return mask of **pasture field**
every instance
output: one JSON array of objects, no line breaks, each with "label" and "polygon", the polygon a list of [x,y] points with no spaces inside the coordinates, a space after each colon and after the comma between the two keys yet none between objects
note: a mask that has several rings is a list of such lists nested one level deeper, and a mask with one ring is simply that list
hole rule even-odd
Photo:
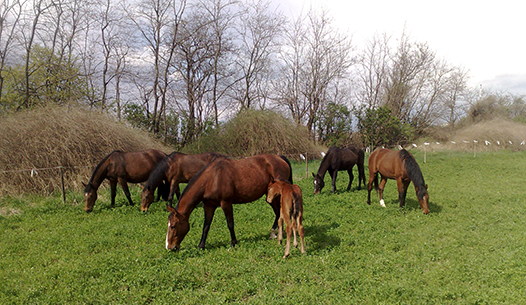
[{"label": "pasture field", "polygon": [[[330,177],[326,176],[326,185],[321,194],[314,196],[311,172],[316,172],[318,163],[310,163],[309,177],[305,178],[305,164],[294,164],[295,182],[303,188],[307,254],[303,255],[292,247],[290,258],[282,259],[284,248],[268,238],[274,215],[264,198],[252,203],[234,206],[235,227],[239,244],[234,248],[229,248],[230,239],[223,212],[218,208],[204,252],[198,249],[203,219],[202,208],[198,207],[191,216],[191,228],[178,253],[165,250],[167,214],[164,203],[154,202],[147,214],[140,213],[138,204],[130,208],[119,188],[115,208],[109,209],[109,188],[101,191],[93,213],[84,213],[81,191],[67,194],[67,204],[63,204],[60,195],[45,198],[33,196],[0,198],[0,304],[166,304],[176,302],[183,304],[210,304],[233,303],[271,304],[475,304],[522,303],[526,296],[526,206],[523,175],[526,168],[526,152],[497,151],[477,153],[441,152],[427,153],[427,163],[423,164],[423,153],[414,152],[429,187],[431,214],[423,216],[411,183],[405,208],[399,209],[395,181],[388,181],[384,195],[387,207],[380,207],[375,192],[371,207],[366,204],[367,190],[356,190],[356,181],[350,192],[346,192],[347,174],[340,171],[337,194],[330,194]],[[140,188],[132,187],[133,201],[140,202]]]}]

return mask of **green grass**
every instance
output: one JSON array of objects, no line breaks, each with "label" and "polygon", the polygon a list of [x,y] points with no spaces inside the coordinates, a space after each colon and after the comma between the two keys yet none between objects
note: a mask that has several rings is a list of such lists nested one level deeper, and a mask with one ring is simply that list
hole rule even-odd
[{"label": "green grass", "polygon": [[[356,181],[351,192],[344,191],[348,181],[346,172],[339,173],[337,194],[330,194],[330,178],[326,176],[326,186],[320,195],[313,196],[311,172],[316,172],[318,163],[310,163],[307,179],[304,164],[294,164],[295,182],[303,188],[307,254],[301,255],[298,249],[292,249],[290,258],[282,259],[284,248],[268,238],[274,215],[264,199],[234,208],[235,227],[239,244],[229,249],[230,239],[223,213],[218,208],[204,252],[197,249],[203,222],[202,208],[196,208],[191,217],[191,229],[177,253],[164,249],[167,215],[163,203],[153,203],[148,214],[140,214],[138,205],[130,207],[120,189],[114,210],[109,208],[109,190],[102,191],[92,213],[84,213],[82,193],[68,193],[67,204],[62,204],[61,197],[0,198],[0,300],[1,304],[164,304],[178,302],[186,304],[252,303],[257,304],[397,304],[473,304],[522,303],[526,294],[526,208],[522,175],[526,166],[526,153],[502,151],[476,154],[450,152],[428,153],[426,165],[420,152],[415,154],[429,186],[431,213],[423,216],[411,185],[405,208],[398,208],[396,182],[388,181],[384,195],[388,208],[379,207],[376,192],[371,206],[366,204],[367,190],[356,190]],[[132,188],[133,200],[139,202],[141,189]]]}]

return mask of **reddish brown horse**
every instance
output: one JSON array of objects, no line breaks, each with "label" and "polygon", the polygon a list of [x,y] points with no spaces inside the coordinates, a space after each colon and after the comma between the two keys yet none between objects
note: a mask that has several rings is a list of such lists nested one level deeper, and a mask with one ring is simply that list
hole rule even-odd
[{"label": "reddish brown horse", "polygon": [[130,204],[134,204],[131,198],[127,183],[138,183],[146,181],[152,171],[158,163],[166,157],[166,154],[162,151],[150,149],[145,151],[131,152],[113,151],[102,160],[96,167],[89,181],[84,190],[85,202],[85,211],[89,213],[93,210],[93,207],[97,198],[97,191],[100,185],[105,179],[109,179],[111,190],[111,207],[114,207],[116,192],[116,184],[120,184]]},{"label": "reddish brown horse", "polygon": [[[199,203],[203,202],[204,214],[205,218],[201,240],[198,247],[204,249],[207,236],[216,208],[221,206],[226,218],[231,237],[231,247],[238,243],[234,231],[233,204],[247,203],[256,200],[266,194],[271,179],[292,180],[292,171],[289,161],[283,156],[265,154],[237,160],[219,158],[210,163],[189,182],[182,194],[176,209],[167,204],[169,213],[166,241],[166,248],[170,250],[179,249],[182,241],[190,229],[189,222],[190,215]],[[274,201],[271,205],[276,216],[272,229],[274,233],[276,229],[280,212],[280,206],[279,201]]]},{"label": "reddish brown horse", "polygon": [[189,182],[191,178],[212,161],[216,158],[225,156],[214,153],[208,153],[189,155],[178,152],[173,152],[161,161],[157,165],[150,175],[143,189],[141,196],[141,211],[146,212],[154,199],[154,192],[157,187],[163,184],[165,180],[170,189],[169,194],[167,199],[170,206],[172,204],[173,197],[175,193],[177,200],[180,196],[180,191],[179,184]]},{"label": "reddish brown horse", "polygon": [[291,236],[293,235],[294,242],[293,243],[294,247],[298,247],[298,242],[295,234],[298,233],[300,238],[301,253],[305,253],[304,238],[304,228],[302,223],[303,219],[303,202],[301,189],[298,185],[289,183],[288,181],[277,180],[277,181],[272,180],[268,187],[267,198],[267,202],[271,204],[277,197],[280,201],[281,208],[280,217],[278,223],[278,240],[281,245],[283,237],[283,222],[285,222],[287,238],[286,242],[285,251],[283,258],[286,258],[290,253]]},{"label": "reddish brown horse", "polygon": [[317,174],[312,173],[314,180],[314,194],[320,193],[325,184],[324,183],[324,178],[327,171],[328,171],[332,179],[332,193],[335,193],[336,189],[336,180],[338,172],[339,171],[347,170],[349,177],[349,183],[347,189],[349,192],[354,177],[353,174],[353,169],[354,165],[357,165],[358,171],[358,190],[360,190],[362,181],[365,187],[364,156],[363,150],[350,144],[348,147],[340,148],[334,146],[330,148],[322,160],[319,168]]},{"label": "reddish brown horse", "polygon": [[[367,204],[371,204],[370,196],[373,182],[379,193],[380,204],[385,207],[383,196],[383,192],[387,179],[393,179],[397,181],[399,196],[399,204],[402,208],[405,204],[406,193],[409,185],[412,181],[415,187],[417,197],[424,214],[428,214],[429,210],[428,206],[429,196],[427,192],[427,185],[425,184],[423,176],[419,166],[413,156],[407,151],[403,149],[399,151],[393,151],[386,149],[377,149],[369,156],[369,171],[368,194]],[[381,176],[381,181],[378,185],[378,172]]]}]

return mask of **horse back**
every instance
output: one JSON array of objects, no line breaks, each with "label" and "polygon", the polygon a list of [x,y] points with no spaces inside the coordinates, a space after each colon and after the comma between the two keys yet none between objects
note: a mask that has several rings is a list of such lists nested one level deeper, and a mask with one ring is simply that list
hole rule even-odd
[{"label": "horse back", "polygon": [[383,148],[379,148],[374,151],[371,154],[369,158],[369,170],[375,172],[379,172],[383,176],[390,179],[396,179],[400,177],[405,178],[407,177],[407,173],[405,169],[399,156],[399,152]]},{"label": "horse back", "polygon": [[135,152],[128,152],[114,151],[108,159],[108,176],[112,178],[124,178],[127,182],[136,183],[143,182],[147,180],[150,174],[157,164],[165,158],[166,154],[157,150],[150,149],[150,150]]},{"label": "horse back", "polygon": [[199,178],[205,186],[204,199],[215,201],[226,200],[235,203],[247,203],[258,199],[267,192],[267,188],[272,178],[276,180],[289,180],[290,172],[290,168],[286,162],[280,157],[276,155],[259,155],[257,156],[237,160],[225,159],[216,159],[199,174]]}]

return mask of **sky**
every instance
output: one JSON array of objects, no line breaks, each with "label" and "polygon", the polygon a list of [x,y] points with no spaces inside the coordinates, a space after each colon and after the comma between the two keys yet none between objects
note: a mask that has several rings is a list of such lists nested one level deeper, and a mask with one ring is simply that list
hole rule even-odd
[{"label": "sky", "polygon": [[333,19],[333,24],[342,32],[352,36],[353,44],[359,49],[376,34],[386,33],[396,39],[400,37],[404,29],[412,41],[426,42],[437,55],[453,65],[462,67],[469,71],[470,78],[468,85],[498,92],[507,91],[514,94],[526,95],[526,3],[519,0],[479,1],[465,0],[445,0],[437,1],[403,0],[279,0],[280,10],[290,16],[296,16],[301,12],[307,12],[311,7],[317,10],[324,9]]}]

